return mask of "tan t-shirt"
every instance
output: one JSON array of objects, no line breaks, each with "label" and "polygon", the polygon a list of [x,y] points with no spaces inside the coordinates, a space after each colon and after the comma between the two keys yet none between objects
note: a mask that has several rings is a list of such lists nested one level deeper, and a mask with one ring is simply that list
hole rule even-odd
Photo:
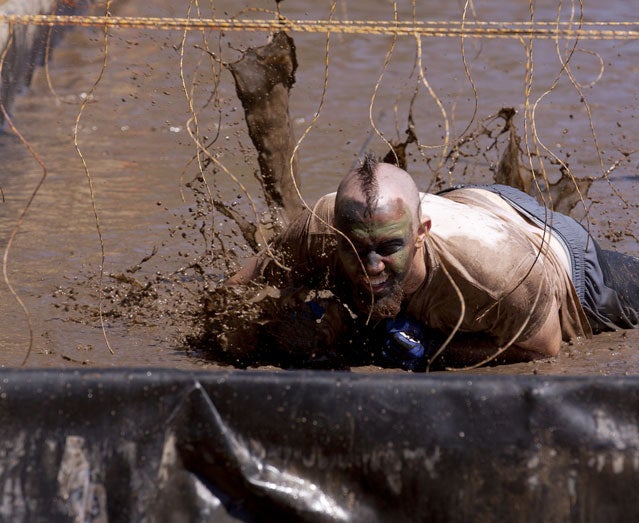
[{"label": "tan t-shirt", "polygon": [[[569,261],[562,247],[552,235],[526,220],[496,194],[475,187],[450,192],[440,196],[422,193],[422,215],[431,217],[432,228],[426,239],[425,255],[428,272],[426,280],[407,300],[406,307],[409,313],[430,327],[449,333],[456,328],[463,332],[484,332],[493,335],[500,345],[529,339],[545,321],[554,297],[559,305],[562,335],[565,340],[592,334],[569,275]],[[271,274],[294,279],[297,283],[333,289],[338,295],[348,292],[348,283],[342,277],[335,248],[335,234],[332,229],[335,192],[321,198],[311,212],[304,212],[278,240],[276,247],[285,251],[285,262],[292,270],[284,275],[280,269]]]}]

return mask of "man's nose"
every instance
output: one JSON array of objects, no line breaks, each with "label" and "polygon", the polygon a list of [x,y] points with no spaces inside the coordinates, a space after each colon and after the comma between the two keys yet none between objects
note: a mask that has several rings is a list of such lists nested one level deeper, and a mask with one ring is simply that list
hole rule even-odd
[{"label": "man's nose", "polygon": [[372,275],[381,273],[384,269],[384,264],[381,256],[373,251],[367,255],[364,261],[364,266],[367,274]]}]

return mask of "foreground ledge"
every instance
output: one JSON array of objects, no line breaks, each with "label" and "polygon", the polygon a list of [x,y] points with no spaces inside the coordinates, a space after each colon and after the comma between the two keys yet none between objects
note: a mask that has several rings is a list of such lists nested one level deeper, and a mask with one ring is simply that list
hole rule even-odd
[{"label": "foreground ledge", "polygon": [[191,372],[154,369],[86,370],[5,370],[0,372],[0,507],[16,520],[69,517],[77,521],[104,514],[109,520],[194,521],[573,521],[634,521],[639,515],[639,500],[634,492],[639,478],[639,378],[377,374],[311,371],[278,372],[246,371]]}]

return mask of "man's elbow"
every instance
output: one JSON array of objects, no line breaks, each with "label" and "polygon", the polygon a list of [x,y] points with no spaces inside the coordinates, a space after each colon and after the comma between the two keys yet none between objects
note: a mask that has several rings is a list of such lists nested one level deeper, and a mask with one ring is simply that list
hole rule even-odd
[{"label": "man's elbow", "polygon": [[259,275],[259,257],[254,256],[236,273],[224,282],[224,286],[239,285],[245,285],[256,279]]},{"label": "man's elbow", "polygon": [[515,346],[525,351],[529,356],[530,360],[544,359],[558,356],[561,348],[562,340],[562,335],[561,330],[557,325],[557,328],[547,329],[522,342],[517,343]]},{"label": "man's elbow", "polygon": [[544,322],[533,336],[521,342],[516,343],[516,346],[529,352],[532,359],[539,359],[555,357],[559,354],[562,342],[562,334],[561,323],[559,317],[559,312],[556,300],[553,300],[552,304]]}]

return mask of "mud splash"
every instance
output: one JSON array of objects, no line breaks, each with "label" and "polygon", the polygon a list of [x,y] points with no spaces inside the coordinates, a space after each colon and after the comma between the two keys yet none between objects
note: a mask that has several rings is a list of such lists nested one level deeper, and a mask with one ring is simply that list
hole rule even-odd
[{"label": "mud splash", "polygon": [[269,42],[264,46],[247,50],[239,61],[227,65],[234,77],[238,96],[242,103],[250,137],[257,151],[261,175],[260,179],[267,203],[276,217],[286,223],[303,208],[299,196],[299,180],[297,156],[293,128],[289,112],[289,93],[295,81],[295,72],[297,68],[294,40],[283,31],[273,35]]}]

